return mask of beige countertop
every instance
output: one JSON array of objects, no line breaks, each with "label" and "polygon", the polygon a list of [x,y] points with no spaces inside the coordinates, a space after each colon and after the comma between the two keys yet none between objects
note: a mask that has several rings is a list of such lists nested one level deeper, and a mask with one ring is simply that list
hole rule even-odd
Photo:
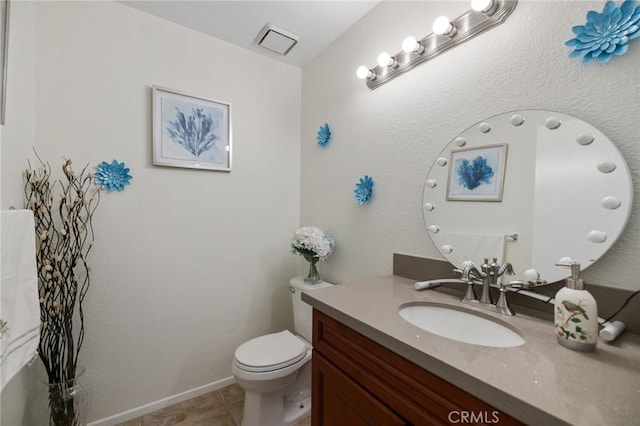
[{"label": "beige countertop", "polygon": [[458,342],[426,332],[402,319],[398,313],[399,306],[409,302],[432,302],[468,307],[460,303],[457,297],[436,290],[414,291],[414,280],[393,276],[353,282],[304,293],[302,299],[314,307],[409,360],[527,424],[536,425],[568,424],[579,425],[623,425],[640,424],[640,336],[626,332],[611,345],[599,340],[595,353],[581,353],[564,348],[557,343],[552,322],[527,315],[522,308],[512,317],[481,311],[484,315],[491,316],[516,328],[525,339],[525,345],[509,348],[493,348]]}]

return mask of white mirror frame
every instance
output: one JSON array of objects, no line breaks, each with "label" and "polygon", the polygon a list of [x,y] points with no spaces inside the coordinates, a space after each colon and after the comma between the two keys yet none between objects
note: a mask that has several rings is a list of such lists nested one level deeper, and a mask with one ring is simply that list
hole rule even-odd
[{"label": "white mirror frame", "polygon": [[[463,268],[463,262],[469,260],[480,266],[484,258],[498,257],[499,262],[511,262],[517,274],[507,279],[530,280],[536,275],[550,283],[567,277],[567,269],[554,266],[564,258],[574,259],[585,269],[601,257],[616,241],[624,229],[630,214],[633,194],[631,176],[627,165],[619,150],[604,134],[586,122],[562,113],[540,110],[522,110],[499,114],[477,123],[462,132],[445,147],[430,169],[423,192],[423,217],[430,237],[443,256],[457,268]],[[501,200],[484,200],[471,197],[467,200],[447,200],[449,174],[456,180],[452,152],[502,144],[508,146]]]}]

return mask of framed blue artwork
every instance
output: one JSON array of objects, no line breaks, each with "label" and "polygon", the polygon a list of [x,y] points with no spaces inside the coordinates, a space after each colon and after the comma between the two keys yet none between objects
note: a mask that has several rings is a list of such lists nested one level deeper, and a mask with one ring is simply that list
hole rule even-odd
[{"label": "framed blue artwork", "polygon": [[446,197],[448,201],[501,201],[503,190],[508,144],[498,144],[451,151],[450,165]]},{"label": "framed blue artwork", "polygon": [[231,123],[231,105],[227,103],[183,93],[174,90],[153,86],[152,90],[153,165],[224,171],[231,171],[232,138]]}]

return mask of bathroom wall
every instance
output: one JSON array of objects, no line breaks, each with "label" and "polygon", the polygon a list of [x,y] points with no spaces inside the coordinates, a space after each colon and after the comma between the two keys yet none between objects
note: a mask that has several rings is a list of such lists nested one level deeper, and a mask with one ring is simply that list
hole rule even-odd
[{"label": "bathroom wall", "polygon": [[[392,273],[392,252],[402,252],[441,259],[428,237],[422,221],[421,198],[427,171],[442,147],[470,125],[490,115],[514,109],[538,108],[562,111],[592,123],[610,137],[626,156],[634,177],[636,201],[627,231],[613,249],[584,274],[589,281],[637,289],[640,226],[639,155],[637,107],[640,102],[640,42],[632,42],[628,54],[605,65],[586,65],[569,57],[564,41],[572,37],[571,26],[582,24],[587,10],[602,8],[603,2],[522,1],[507,22],[371,92],[354,74],[360,64],[373,66],[380,51],[397,52],[405,35],[425,36],[438,15],[459,16],[467,7],[467,2],[383,2],[307,67],[296,69],[118,4],[107,2],[12,2],[7,123],[1,128],[1,208],[21,204],[22,172],[28,158],[35,163],[32,146],[56,168],[65,156],[73,159],[75,167],[118,159],[131,167],[132,185],[121,193],[105,193],[95,217],[96,245],[91,254],[92,282],[87,303],[87,333],[82,359],[93,389],[93,421],[229,378],[233,349],[247,338],[291,325],[286,281],[301,269],[298,260],[287,252],[290,237],[297,224],[316,224],[336,238],[337,249],[323,269],[328,280],[337,282]],[[230,174],[151,166],[151,85],[155,84],[232,103],[235,168]],[[25,369],[2,394],[2,425],[20,425],[30,386],[35,386],[34,369]],[[355,182],[366,173],[374,177],[377,191],[369,205],[359,206],[351,198]],[[315,144],[316,130],[327,121],[335,132],[332,142],[323,150]]]},{"label": "bathroom wall", "polygon": [[[584,277],[589,282],[631,289],[639,288],[640,192],[640,123],[636,117],[640,100],[640,42],[631,42],[628,55],[613,58],[610,63],[585,65],[578,59],[567,58],[570,51],[563,43],[572,37],[571,26],[584,24],[587,10],[602,10],[603,2],[521,1],[505,23],[419,66],[411,71],[372,91],[354,74],[359,64],[373,67],[379,52],[397,53],[404,38],[410,34],[420,38],[431,32],[431,24],[438,15],[456,17],[468,10],[468,2],[382,2],[303,70],[303,96],[301,214],[302,223],[317,225],[333,236],[336,242],[336,251],[325,266],[327,280],[338,282],[392,273],[392,252],[443,259],[427,235],[422,216],[422,191],[428,171],[441,149],[459,133],[485,118],[503,112],[519,109],[547,109],[567,113],[592,124],[606,134],[622,151],[632,171],[636,201],[625,233],[608,253],[585,272]],[[352,192],[357,181],[366,174],[375,179],[374,198],[363,206],[354,203]],[[316,145],[316,132],[325,121],[332,127],[333,139],[324,149]]]},{"label": "bathroom wall", "polygon": [[[103,193],[93,220],[96,238],[90,257],[92,276],[85,308],[86,334],[81,358],[92,389],[91,422],[201,387],[211,388],[228,381],[234,348],[251,337],[289,327],[292,321],[287,281],[299,271],[298,259],[289,253],[289,241],[299,222],[301,70],[112,2],[13,2],[11,46],[7,124],[2,130],[2,208],[22,203],[21,171],[29,161],[36,162],[31,146],[57,171],[65,158],[71,158],[75,169],[117,159],[131,169],[132,182],[123,193]],[[233,171],[229,173],[151,166],[151,89],[153,84],[232,103]],[[9,405],[28,387],[21,382],[3,394],[3,426],[20,417]],[[25,58],[15,60],[16,51]]]},{"label": "bathroom wall", "polygon": [[[0,209],[6,209],[10,206],[21,207],[23,198],[22,191],[23,180],[22,171],[26,165],[25,159],[33,156],[32,148],[35,144],[35,51],[35,2],[13,2],[10,6],[11,25],[9,27],[9,38],[6,103],[5,125],[0,127]],[[38,368],[23,368],[8,384],[0,395],[0,424],[10,426],[28,425],[26,414],[29,397],[39,384]]]}]

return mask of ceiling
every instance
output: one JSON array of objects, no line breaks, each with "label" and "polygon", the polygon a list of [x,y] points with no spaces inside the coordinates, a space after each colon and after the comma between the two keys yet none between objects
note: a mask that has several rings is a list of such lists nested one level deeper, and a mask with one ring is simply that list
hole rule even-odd
[{"label": "ceiling", "polygon": [[[381,1],[331,1],[327,0],[275,1],[249,1],[239,0],[229,1],[207,0],[122,0],[123,4],[195,30],[297,67],[303,67],[330,45],[363,16]],[[285,57],[257,46],[256,37],[265,24],[271,24],[298,36],[298,42]]]}]

